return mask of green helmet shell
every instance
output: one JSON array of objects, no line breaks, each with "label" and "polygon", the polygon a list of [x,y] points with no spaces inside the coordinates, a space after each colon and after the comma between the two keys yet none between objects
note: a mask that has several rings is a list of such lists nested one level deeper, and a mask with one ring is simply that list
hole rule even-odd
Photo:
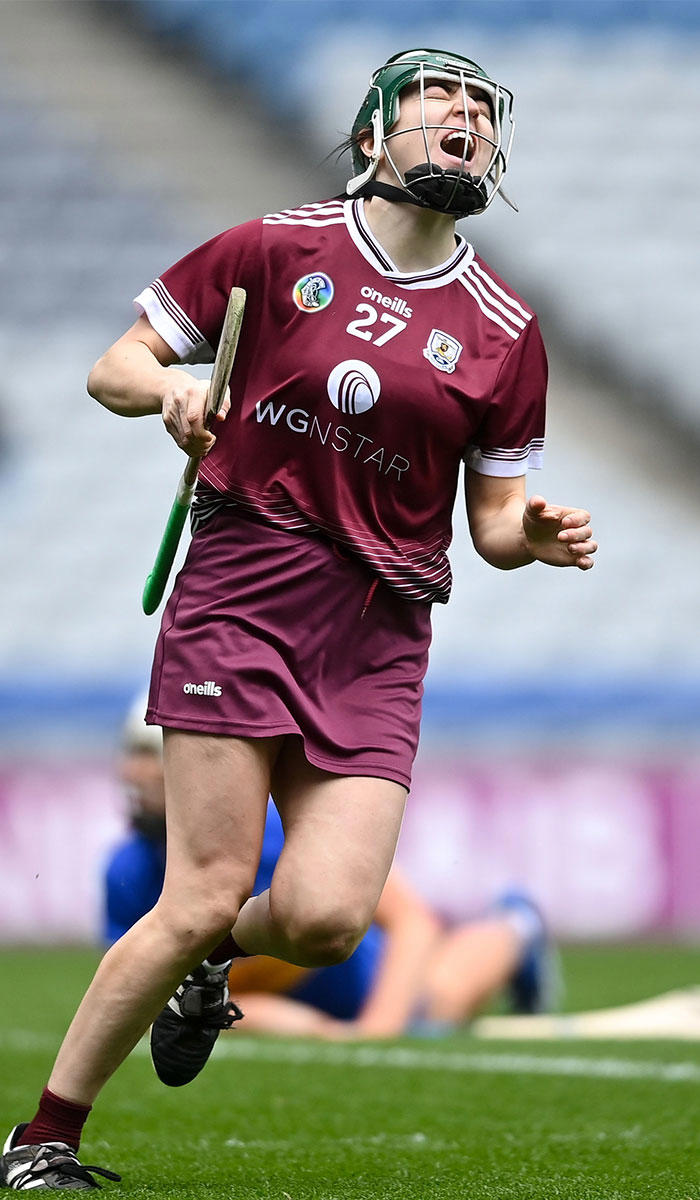
[{"label": "green helmet shell", "polygon": [[392,57],[372,75],[368,91],[353,123],[352,132],[353,145],[352,156],[355,172],[359,174],[365,169],[367,161],[357,142],[358,135],[364,130],[371,127],[373,113],[380,107],[383,119],[383,134],[387,134],[399,116],[399,96],[401,91],[419,78],[421,64],[440,73],[462,70],[475,77],[489,83],[489,78],[480,66],[466,57],[434,49],[420,49],[400,52]]}]

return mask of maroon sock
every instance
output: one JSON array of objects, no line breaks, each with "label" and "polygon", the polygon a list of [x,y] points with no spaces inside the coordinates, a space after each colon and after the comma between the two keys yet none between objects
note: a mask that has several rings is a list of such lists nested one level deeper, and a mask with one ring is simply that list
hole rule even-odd
[{"label": "maroon sock", "polygon": [[212,952],[207,955],[207,962],[213,966],[225,963],[237,957],[245,957],[249,956],[247,952],[241,948],[229,933],[216,948]]},{"label": "maroon sock", "polygon": [[77,1151],[80,1141],[83,1126],[91,1110],[91,1106],[84,1106],[61,1098],[45,1088],[41,1096],[37,1113],[18,1138],[16,1145],[36,1145],[48,1142],[64,1142]]}]

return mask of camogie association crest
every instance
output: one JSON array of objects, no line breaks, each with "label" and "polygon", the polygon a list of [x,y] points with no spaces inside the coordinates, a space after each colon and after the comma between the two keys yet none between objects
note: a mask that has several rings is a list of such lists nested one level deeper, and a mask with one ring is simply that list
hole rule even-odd
[{"label": "camogie association crest", "polygon": [[462,344],[458,340],[438,329],[433,329],[423,352],[424,357],[440,370],[449,373],[454,372],[458,360],[463,348]]},{"label": "camogie association crest", "polygon": [[293,298],[297,308],[303,312],[312,313],[321,311],[329,305],[333,298],[334,288],[331,278],[323,272],[314,272],[304,276],[298,280],[293,289]]}]

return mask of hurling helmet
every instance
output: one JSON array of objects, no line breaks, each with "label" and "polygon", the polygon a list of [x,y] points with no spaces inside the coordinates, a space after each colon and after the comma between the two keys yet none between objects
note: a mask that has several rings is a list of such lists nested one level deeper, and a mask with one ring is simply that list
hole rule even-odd
[{"label": "hurling helmet", "polygon": [[[501,187],[509,157],[514,129],[511,91],[491,79],[477,63],[462,56],[433,49],[417,49],[402,52],[392,57],[372,75],[368,92],[358,112],[352,127],[352,156],[354,173],[347,185],[348,194],[380,194],[404,200],[458,217],[476,214],[485,210]],[[457,82],[461,90],[468,125],[467,91],[476,86],[488,99],[492,114],[494,137],[487,139],[491,148],[489,163],[481,176],[472,176],[466,167],[470,136],[482,136],[467,128],[461,164],[458,168],[442,168],[430,160],[427,130],[436,126],[426,124],[424,98],[425,85],[437,79]],[[421,123],[413,128],[422,131],[428,161],[415,166],[403,176],[394,163],[389,143],[397,134],[391,132],[399,116],[401,91],[413,83],[419,83],[421,99]],[[373,181],[382,151],[396,178],[398,188]],[[370,134],[374,140],[368,156],[359,146],[361,136]],[[454,125],[454,131],[464,133],[464,126]]]}]

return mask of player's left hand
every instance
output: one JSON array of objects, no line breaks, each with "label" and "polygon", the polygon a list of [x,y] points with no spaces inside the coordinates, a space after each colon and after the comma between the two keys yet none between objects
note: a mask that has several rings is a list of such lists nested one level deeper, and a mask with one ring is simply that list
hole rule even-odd
[{"label": "player's left hand", "polygon": [[593,556],[599,547],[593,539],[589,513],[583,509],[551,505],[542,496],[536,495],[529,498],[524,509],[522,521],[524,534],[529,551],[538,560],[553,566],[575,566],[582,570],[588,570],[594,566]]}]

